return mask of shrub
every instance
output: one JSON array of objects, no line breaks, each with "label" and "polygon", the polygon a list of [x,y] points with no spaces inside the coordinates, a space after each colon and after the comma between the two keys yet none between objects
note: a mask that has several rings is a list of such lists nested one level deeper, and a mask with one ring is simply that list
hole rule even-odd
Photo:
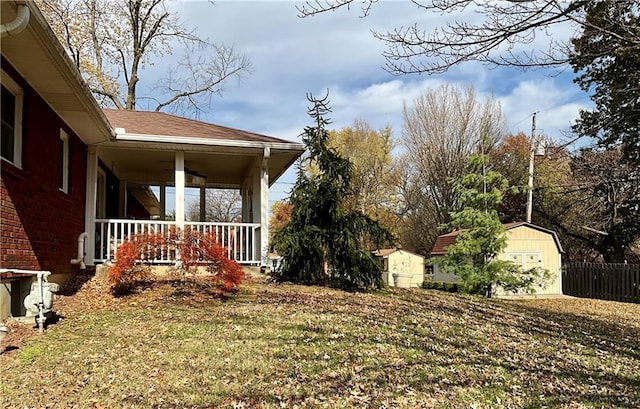
[{"label": "shrub", "polygon": [[245,275],[244,271],[240,265],[227,257],[227,249],[222,246],[213,232],[208,233],[186,230],[179,246],[183,270],[188,271],[194,267],[205,266],[207,270],[212,276],[212,280],[220,285],[223,291],[228,292],[237,289],[244,279]]},{"label": "shrub", "polygon": [[149,242],[145,235],[137,235],[128,238],[118,246],[116,259],[113,264],[109,269],[107,275],[107,284],[112,295],[123,295],[131,292],[138,283],[149,278],[150,272],[150,268],[146,260],[146,250]]},{"label": "shrub", "polygon": [[159,233],[146,233],[134,235],[128,238],[118,247],[116,259],[107,274],[107,283],[112,294],[119,295],[130,293],[140,282],[148,279],[150,275],[150,263],[155,259],[161,258],[164,252],[171,252],[180,251],[181,263],[177,269],[184,275],[195,270],[200,266],[206,267],[207,271],[212,274],[212,280],[219,285],[222,293],[236,291],[246,276],[240,265],[227,257],[227,249],[221,246],[214,233],[201,233],[196,231],[186,230],[181,234],[176,228],[163,235]]},{"label": "shrub", "polygon": [[427,280],[423,282],[423,288],[427,289],[431,289],[453,293],[457,293],[459,291],[457,283],[453,283],[436,281]]}]

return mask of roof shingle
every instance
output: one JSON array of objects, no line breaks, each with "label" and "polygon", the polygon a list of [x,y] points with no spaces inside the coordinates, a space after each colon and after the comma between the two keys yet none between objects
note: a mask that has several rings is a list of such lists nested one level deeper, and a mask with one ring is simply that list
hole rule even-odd
[{"label": "roof shingle", "polygon": [[290,143],[290,141],[246,131],[222,126],[160,112],[150,111],[139,111],[108,109],[104,109],[104,113],[114,128],[123,128],[127,134],[132,134],[182,137],[205,138],[216,140],[242,141],[276,143]]}]

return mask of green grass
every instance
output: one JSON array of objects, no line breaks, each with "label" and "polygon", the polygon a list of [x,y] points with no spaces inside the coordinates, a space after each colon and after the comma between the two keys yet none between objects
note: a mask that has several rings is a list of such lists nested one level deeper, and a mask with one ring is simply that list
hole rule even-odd
[{"label": "green grass", "polygon": [[158,283],[137,295],[119,299],[105,299],[90,291],[55,302],[63,306],[66,318],[48,329],[43,336],[30,337],[17,349],[0,355],[0,407],[193,408],[365,408],[537,408],[542,407],[591,408],[636,408],[640,399],[640,305],[576,299],[517,301],[490,300],[429,290],[390,290],[375,294],[357,294],[322,288],[247,283],[237,297],[226,301],[209,299],[192,283],[186,291],[175,283]]}]

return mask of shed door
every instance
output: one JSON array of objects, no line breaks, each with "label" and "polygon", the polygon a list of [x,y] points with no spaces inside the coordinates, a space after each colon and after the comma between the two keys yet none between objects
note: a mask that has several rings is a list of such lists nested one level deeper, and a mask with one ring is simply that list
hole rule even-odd
[{"label": "shed door", "polygon": [[506,255],[508,260],[522,267],[523,270],[528,270],[534,268],[541,267],[542,263],[542,257],[541,253],[537,252],[508,252]]}]

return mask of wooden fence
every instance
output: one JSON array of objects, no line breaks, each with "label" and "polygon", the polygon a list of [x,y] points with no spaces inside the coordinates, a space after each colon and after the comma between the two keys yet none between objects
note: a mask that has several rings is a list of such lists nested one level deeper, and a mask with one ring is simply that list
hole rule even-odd
[{"label": "wooden fence", "polygon": [[564,294],[579,297],[640,303],[640,264],[589,263],[569,263],[564,265],[563,271],[562,284]]}]

